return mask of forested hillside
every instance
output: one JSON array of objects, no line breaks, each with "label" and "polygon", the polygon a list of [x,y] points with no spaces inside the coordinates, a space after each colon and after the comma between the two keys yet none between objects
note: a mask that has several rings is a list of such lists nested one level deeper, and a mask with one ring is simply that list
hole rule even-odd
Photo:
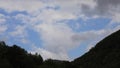
[{"label": "forested hillside", "polygon": [[107,37],[98,43],[97,43],[95,47],[91,49],[88,53],[84,54],[83,56],[78,58],[73,61],[74,64],[77,65],[78,68],[120,68],[120,30],[116,32]]},{"label": "forested hillside", "polygon": [[1,41],[0,44],[0,68],[73,68],[73,66],[70,62],[66,61],[54,60],[50,59],[43,61],[42,57],[38,54],[37,53],[34,55],[27,52],[27,51],[20,47],[16,45],[10,46],[8,46],[4,43],[6,42]]},{"label": "forested hillside", "polygon": [[40,55],[36,53],[35,55],[28,53],[27,51],[20,47],[16,45],[11,46],[5,45],[7,44],[3,41],[0,42],[0,68],[120,68],[120,30],[116,32],[107,37],[98,43],[97,43],[95,47],[93,47],[90,51],[86,53],[82,56],[78,58],[71,62],[67,61],[54,60],[50,59],[43,61],[43,59]]},{"label": "forested hillside", "polygon": [[35,55],[33,55],[29,53],[27,53],[27,51],[22,48],[18,47],[20,46],[15,45],[11,46],[7,46],[4,42],[0,42],[0,68],[38,68],[43,62],[43,60],[41,56],[37,54]]}]

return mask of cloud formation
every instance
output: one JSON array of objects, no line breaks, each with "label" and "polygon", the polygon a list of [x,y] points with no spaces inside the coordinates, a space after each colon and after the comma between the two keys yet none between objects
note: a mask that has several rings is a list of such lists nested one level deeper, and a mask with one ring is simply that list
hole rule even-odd
[{"label": "cloud formation", "polygon": [[[89,5],[85,4],[82,5],[82,14],[83,12],[86,16],[90,17],[91,16],[95,17],[94,16],[100,17],[104,17],[109,18],[115,21],[113,22],[116,22],[117,21],[118,23],[118,19],[115,18],[119,18],[119,16],[120,8],[119,10],[120,4],[120,0],[95,0],[93,1],[97,4],[94,6],[95,7],[91,9],[91,7]],[[117,16],[117,14],[118,14],[118,15]],[[119,22],[120,22],[120,21],[119,20]]]},{"label": "cloud formation", "polygon": [[27,1],[21,0],[22,1],[18,0],[17,1],[15,0],[5,0],[7,1],[1,0],[0,3],[0,8],[3,8],[5,11],[10,13],[16,11],[28,11],[26,12],[31,13],[35,11],[39,11],[39,9],[44,7],[46,5],[41,2],[42,1],[32,0],[25,0]]},{"label": "cloud formation", "polygon": [[41,54],[42,55],[44,60],[48,59],[52,59],[65,60],[71,60],[68,55],[67,53],[60,52],[56,54],[56,53],[50,51],[42,48],[38,48],[35,46],[33,46],[33,51],[29,51],[34,54],[37,53]]},{"label": "cloud formation", "polygon": [[6,17],[2,14],[0,14],[0,34],[4,33],[8,28],[6,24],[5,25],[6,19],[3,17]]},{"label": "cloud formation", "polygon": [[[77,47],[82,43],[89,41],[90,42],[98,40],[100,37],[102,38],[108,35],[114,31],[118,30],[120,28],[119,25],[117,27],[113,28],[112,28],[107,25],[106,24],[106,28],[101,29],[97,30],[95,30],[77,31],[77,32],[73,29],[80,30],[82,25],[79,23],[75,24],[76,26],[70,24],[72,23],[67,21],[82,19],[83,20],[99,18],[105,18],[113,20],[111,22],[113,23],[118,22],[116,23],[120,23],[120,0],[25,0],[27,1],[19,0],[20,1],[12,0],[5,0],[7,1],[1,0],[0,3],[0,9],[4,11],[4,13],[8,13],[6,14],[8,15],[0,14],[0,34],[3,33],[5,33],[8,28],[8,26],[10,27],[13,25],[17,25],[13,27],[15,28],[9,28],[12,30],[9,32],[9,36],[15,36],[15,38],[21,37],[19,40],[23,43],[29,42],[31,40],[27,40],[26,37],[26,36],[30,35],[28,33],[29,30],[34,31],[38,34],[40,39],[41,39],[43,44],[42,45],[43,48],[37,48],[37,47],[32,51],[40,53],[44,58],[45,59],[49,58],[67,60],[71,58],[68,56],[68,52],[73,49]],[[81,22],[88,25],[91,23],[87,23]],[[15,20],[11,22],[11,20]],[[10,24],[8,24],[9,22],[10,20]],[[70,27],[71,25],[72,27],[72,28]],[[15,13],[17,14],[12,14]],[[89,47],[90,48],[91,44]]]}]

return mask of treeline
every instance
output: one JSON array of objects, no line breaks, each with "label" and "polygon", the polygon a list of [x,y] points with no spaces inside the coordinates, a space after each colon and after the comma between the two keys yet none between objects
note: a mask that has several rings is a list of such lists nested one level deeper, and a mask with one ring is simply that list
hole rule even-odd
[{"label": "treeline", "polygon": [[83,56],[78,58],[73,61],[74,64],[78,66],[78,68],[120,68],[120,30],[116,32],[103,39],[103,40],[96,44],[96,46],[92,48],[89,52],[85,53]]},{"label": "treeline", "polygon": [[40,55],[36,53],[35,55],[28,53],[27,51],[20,47],[16,45],[10,46],[8,46],[4,43],[6,42],[0,42],[0,68],[120,68],[120,30],[116,32],[107,37],[101,41],[94,47],[88,52],[86,53],[82,56],[78,58],[71,62],[67,61],[54,60],[50,59],[43,61],[43,59]]},{"label": "treeline", "polygon": [[20,46],[15,45],[11,46],[7,46],[4,42],[0,42],[0,68],[38,68],[38,66],[40,66],[43,62],[43,60],[41,56],[37,54],[33,55],[29,53],[27,53],[27,51],[22,48],[18,47]]},{"label": "treeline", "polygon": [[49,59],[44,61],[43,62],[43,57],[42,59],[41,55],[37,54],[37,53],[34,55],[27,52],[27,51],[20,47],[16,45],[10,46],[8,46],[4,43],[6,42],[1,41],[3,42],[0,42],[0,68],[73,68],[73,66],[70,62],[66,61],[62,61]]}]

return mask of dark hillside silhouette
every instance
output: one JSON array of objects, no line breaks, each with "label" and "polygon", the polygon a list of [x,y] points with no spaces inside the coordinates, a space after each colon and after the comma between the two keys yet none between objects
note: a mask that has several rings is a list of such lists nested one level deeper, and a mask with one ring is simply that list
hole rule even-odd
[{"label": "dark hillside silhouette", "polygon": [[76,59],[71,63],[73,63],[79,67],[77,68],[120,68],[120,30],[116,32],[107,37],[101,41],[97,44],[96,45],[95,47],[91,49],[88,53],[84,54],[83,56]]},{"label": "dark hillside silhouette", "polygon": [[71,62],[67,61],[54,60],[50,59],[43,61],[43,59],[40,55],[36,53],[35,55],[28,53],[27,51],[20,47],[16,45],[10,46],[6,45],[5,42],[1,41],[0,44],[0,68],[120,68],[120,30],[116,32],[107,37],[98,43],[97,43],[95,47],[94,47],[88,52],[83,55],[83,56],[78,58]]},{"label": "dark hillside silhouette", "polygon": [[40,64],[41,65],[43,62],[43,60],[41,56],[36,54],[37,55],[34,55],[27,53],[27,51],[23,49],[16,45],[14,45],[11,47],[12,46],[7,46],[4,42],[0,42],[0,68],[38,68]]}]

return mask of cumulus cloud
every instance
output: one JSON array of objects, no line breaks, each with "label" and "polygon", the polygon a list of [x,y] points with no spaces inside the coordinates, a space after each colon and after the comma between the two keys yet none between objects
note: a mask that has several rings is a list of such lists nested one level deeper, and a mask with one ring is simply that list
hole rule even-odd
[{"label": "cumulus cloud", "polygon": [[[52,57],[55,58],[54,56],[58,54],[59,56],[56,58],[60,58],[61,60],[60,55],[61,57],[65,55],[62,54],[66,54],[66,56],[68,52],[72,49],[73,49],[78,46],[82,43],[91,42],[88,44],[92,44],[90,45],[88,45],[87,50],[94,46],[95,44],[102,39],[112,33],[118,30],[119,28],[119,26],[113,29],[105,29],[97,30],[93,30],[82,32],[77,32],[77,33],[73,31],[69,26],[64,23],[60,24],[62,23],[44,23],[40,24],[36,26],[35,27],[35,28],[38,32],[38,34],[39,32],[44,43],[43,46],[46,50],[49,50],[47,51],[46,52],[50,51],[48,52],[51,52],[49,54],[53,55]],[[52,58],[50,57],[46,56],[48,55],[42,55],[45,57]],[[42,54],[39,51],[38,51],[40,54]],[[62,59],[67,59],[65,58],[67,57],[63,58]],[[95,41],[97,42],[92,42]],[[92,45],[93,43],[94,45]],[[37,49],[39,50],[39,48]],[[53,53],[55,54],[52,54]]]},{"label": "cumulus cloud", "polygon": [[[103,10],[110,9],[111,8],[112,10],[113,7],[116,8],[114,7],[118,8],[116,7],[120,5],[120,0],[96,0],[98,4],[98,7],[102,9],[105,8],[107,8]],[[109,7],[109,8],[108,9],[108,7]]]},{"label": "cumulus cloud", "polygon": [[[120,4],[119,6],[120,2],[119,0],[33,0],[28,0],[24,1],[22,0],[18,1],[14,0],[8,0],[4,1],[2,0],[0,2],[0,8],[4,10],[8,15],[13,12],[19,12],[23,11],[27,13],[28,14],[20,13],[10,17],[11,18],[22,21],[21,23],[24,23],[25,26],[23,26],[19,25],[12,29],[14,30],[10,32],[10,36],[23,37],[20,39],[22,43],[30,42],[24,38],[28,35],[27,33],[27,29],[30,29],[36,31],[39,35],[40,39],[43,41],[43,45],[44,49],[42,48],[37,48],[37,47],[32,51],[40,53],[44,58],[45,59],[49,58],[60,59],[65,59],[65,60],[69,59],[68,52],[72,49],[78,46],[82,43],[88,41],[93,41],[99,38],[100,37],[104,37],[120,28],[119,26],[114,29],[106,29],[96,30],[92,30],[81,32],[75,32],[73,29],[73,28],[78,29],[80,29],[81,24],[74,24],[77,26],[72,26],[72,29],[69,25],[72,23],[66,23],[66,20],[76,20],[80,18],[85,19],[90,19],[99,17],[103,17],[112,19],[112,22],[120,22],[119,18],[120,16],[120,9],[119,11]],[[0,25],[0,33],[2,33],[7,30],[7,28],[6,26]],[[4,24],[2,23],[6,21],[4,15],[0,14],[0,24]]]},{"label": "cumulus cloud", "polygon": [[91,9],[91,7],[89,5],[85,4],[82,5],[82,10],[81,8],[82,12],[83,13],[87,16],[90,17],[98,16],[96,17],[102,17],[109,18],[113,20],[115,21],[113,22],[118,22],[119,21],[120,22],[117,18],[119,18],[119,15],[116,15],[120,13],[120,8],[119,10],[120,6],[120,0],[94,0],[95,3],[96,1],[96,6],[95,4],[94,8]]},{"label": "cumulus cloud", "polygon": [[116,23],[120,23],[120,13],[115,13],[113,17],[112,15],[112,21],[111,22],[112,24]]},{"label": "cumulus cloud", "polygon": [[98,4],[96,8],[98,9],[96,10],[100,12],[101,15],[103,13],[112,15],[112,14],[117,12],[120,11],[119,9],[120,5],[120,0],[97,0],[97,4]]},{"label": "cumulus cloud", "polygon": [[[46,58],[44,59],[50,58],[66,60],[68,59],[68,55],[67,52],[71,49],[77,47],[80,42],[73,41],[72,38],[71,38],[74,33],[74,31],[64,22],[60,22],[60,21],[68,19],[73,19],[76,17],[71,14],[63,13],[63,14],[57,11],[53,10],[47,10],[49,11],[45,10],[47,11],[42,12],[35,17],[32,18],[32,17],[21,14],[16,15],[14,18],[20,20],[22,20],[24,24],[25,23],[28,27],[26,28],[29,28],[37,32],[38,32],[39,35],[43,42],[43,47],[47,50],[44,50],[40,48],[36,49],[35,51],[36,51],[42,55],[44,57]],[[25,30],[24,27],[20,27],[22,28],[18,28],[18,30],[14,30],[16,31],[11,33],[14,37],[14,33],[16,35],[20,34],[19,36],[24,34],[21,33],[25,33],[23,31]],[[45,54],[43,53],[44,51],[45,53]],[[49,55],[50,53],[51,55],[51,56]],[[30,28],[31,27],[33,28]]]},{"label": "cumulus cloud", "polygon": [[6,24],[5,25],[6,20],[4,15],[2,14],[0,14],[0,34],[4,33],[7,29],[8,28]]},{"label": "cumulus cloud", "polygon": [[53,52],[60,53],[58,52],[63,52],[63,53],[68,51],[70,49],[76,47],[79,43],[80,42],[74,41],[72,39],[72,35],[74,35],[74,32],[70,29],[72,28],[67,27],[69,26],[64,23],[53,23],[55,24],[48,23],[44,23],[36,26],[37,31],[41,34],[41,37],[44,43],[44,47],[49,50]]},{"label": "cumulus cloud", "polygon": [[13,36],[22,37],[23,37],[27,36],[26,29],[25,28],[27,27],[23,26],[17,25],[19,26],[17,26],[13,29],[15,30],[9,33]]},{"label": "cumulus cloud", "polygon": [[28,35],[26,27],[27,28],[25,25],[16,25],[15,27],[14,25],[13,31],[12,29],[9,33],[8,31],[9,38],[10,37],[14,38],[13,41],[18,42],[24,44],[29,44],[31,42],[27,39]]},{"label": "cumulus cloud", "polygon": [[41,55],[45,61],[47,59],[52,59],[65,60],[70,60],[70,59],[67,54],[67,53],[60,52],[56,54],[56,53],[50,51],[42,48],[38,48],[35,46],[33,46],[33,50],[31,51],[30,52],[34,54],[37,53],[41,54]]},{"label": "cumulus cloud", "polygon": [[39,9],[44,7],[44,4],[40,1],[36,0],[32,1],[34,0],[25,0],[27,1],[21,0],[16,0],[18,1],[14,0],[5,0],[7,1],[1,0],[0,3],[0,8],[6,9],[5,10],[6,12],[10,12],[19,11],[25,11],[29,13],[33,13],[35,11],[39,11]]}]

